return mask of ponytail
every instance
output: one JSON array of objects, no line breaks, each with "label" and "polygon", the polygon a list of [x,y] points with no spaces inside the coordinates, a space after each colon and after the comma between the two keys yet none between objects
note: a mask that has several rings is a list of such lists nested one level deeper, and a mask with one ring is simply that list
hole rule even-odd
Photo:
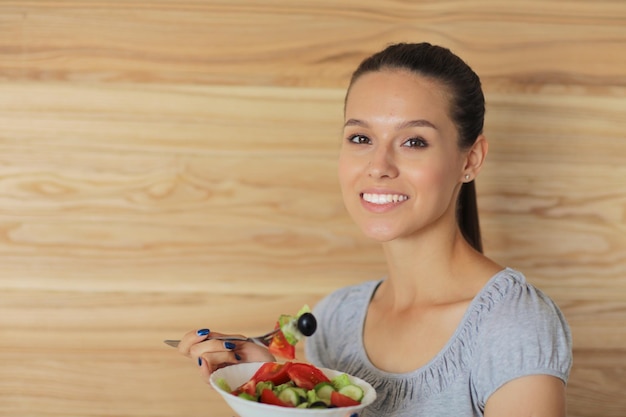
[{"label": "ponytail", "polygon": [[465,239],[469,242],[471,246],[479,252],[483,253],[482,241],[481,237],[479,220],[476,193],[475,182],[471,181],[462,185],[459,195],[458,208],[458,225]]}]

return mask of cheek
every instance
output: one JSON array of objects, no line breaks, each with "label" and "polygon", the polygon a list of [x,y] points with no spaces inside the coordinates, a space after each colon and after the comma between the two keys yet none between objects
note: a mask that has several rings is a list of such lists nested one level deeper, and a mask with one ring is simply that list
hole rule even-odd
[{"label": "cheek", "polygon": [[444,200],[448,199],[449,194],[453,193],[456,185],[456,175],[452,166],[448,166],[444,165],[425,166],[420,169],[413,170],[411,174],[411,181],[415,186],[418,192],[423,189],[428,195],[435,196],[439,196]]},{"label": "cheek", "polygon": [[413,168],[410,172],[411,179],[413,183],[418,184],[422,187],[440,187],[441,183],[446,179],[448,170],[440,165],[434,164],[428,164]]}]

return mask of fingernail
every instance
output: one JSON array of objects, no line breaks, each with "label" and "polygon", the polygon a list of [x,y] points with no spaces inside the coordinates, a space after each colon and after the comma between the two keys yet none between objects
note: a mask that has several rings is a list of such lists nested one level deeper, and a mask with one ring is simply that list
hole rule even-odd
[{"label": "fingernail", "polygon": [[235,358],[239,361],[241,360],[241,356],[237,353],[235,353]]},{"label": "fingernail", "polygon": [[226,341],[228,342],[224,342],[224,348],[230,350],[234,349],[237,346],[234,343],[230,342]]},{"label": "fingernail", "polygon": [[208,329],[200,329],[195,333],[199,336],[205,336],[209,334],[210,332],[210,330]]},{"label": "fingernail", "polygon": [[202,358],[200,357],[198,357],[198,366],[202,366]]}]

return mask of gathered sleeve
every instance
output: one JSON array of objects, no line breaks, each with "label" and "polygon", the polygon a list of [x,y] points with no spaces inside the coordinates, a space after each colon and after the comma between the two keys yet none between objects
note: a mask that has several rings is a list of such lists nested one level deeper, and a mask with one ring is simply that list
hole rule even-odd
[{"label": "gathered sleeve", "polygon": [[494,288],[483,303],[483,308],[491,310],[490,314],[484,315],[485,319],[477,329],[476,345],[474,347],[475,360],[471,371],[471,390],[482,409],[491,395],[504,384],[516,378],[532,375],[549,375],[559,378],[566,384],[572,364],[572,339],[569,327],[562,313],[552,300],[536,288],[523,282],[510,280],[504,282],[509,288]]}]

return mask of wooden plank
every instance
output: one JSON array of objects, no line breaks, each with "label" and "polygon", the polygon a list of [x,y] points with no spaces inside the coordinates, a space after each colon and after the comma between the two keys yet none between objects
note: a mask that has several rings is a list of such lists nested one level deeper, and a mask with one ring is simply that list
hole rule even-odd
[{"label": "wooden plank", "polygon": [[567,390],[568,394],[568,417],[600,416],[605,417],[620,417],[626,414],[626,399],[623,394],[623,388],[626,384],[626,351],[622,348],[614,350],[604,349],[579,350],[574,352],[574,364]]},{"label": "wooden plank", "polygon": [[405,39],[430,41],[451,47],[476,67],[490,87],[499,90],[525,90],[551,86],[583,86],[588,89],[607,91],[607,86],[625,88],[626,78],[622,70],[626,65],[626,56],[622,53],[626,42],[626,5],[620,1],[601,0],[592,2],[532,1],[504,4],[497,0],[465,2],[388,2],[370,0],[367,4],[354,1],[340,3],[325,1],[306,7],[282,1],[265,2],[261,5],[247,1],[228,2],[110,1],[104,9],[100,3],[76,0],[71,2],[4,1],[0,10],[5,36],[0,37],[0,51],[4,52],[0,64],[1,78],[14,80],[33,79],[80,81],[222,84],[235,85],[286,85],[344,87],[352,69],[363,57],[391,42]]},{"label": "wooden plank", "polygon": [[570,417],[623,416],[626,408],[620,389],[624,384],[626,309],[626,101],[626,3],[613,1],[573,2],[534,0],[521,3],[492,0],[464,2],[319,1],[308,6],[277,0],[257,3],[244,0],[191,2],[122,0],[102,1],[1,1],[0,6],[0,361],[0,414],[15,416],[159,416],[233,413],[197,377],[196,366],[160,342],[197,326],[251,334],[264,330],[278,314],[318,300],[333,289],[385,274],[379,246],[363,239],[343,210],[335,176],[344,89],[353,68],[362,58],[393,40],[424,40],[452,47],[481,74],[487,95],[486,133],[492,143],[488,163],[478,182],[486,251],[502,264],[518,268],[559,303],[574,332],[575,362],[567,391]]},{"label": "wooden plank", "polygon": [[[118,85],[21,82],[23,83],[0,83],[0,120],[4,128],[0,134],[3,144],[14,145],[21,149],[29,145],[43,144],[54,149],[80,150],[85,149],[109,151],[102,158],[120,157],[124,161],[143,158],[136,152],[169,153],[171,157],[183,154],[219,154],[227,152],[237,152],[243,155],[251,152],[261,158],[274,157],[276,152],[305,152],[309,155],[319,152],[337,152],[341,130],[343,91],[334,89],[297,89],[261,87],[249,87],[152,85]],[[124,157],[122,151],[131,153]],[[136,170],[144,168],[140,164]]]}]

